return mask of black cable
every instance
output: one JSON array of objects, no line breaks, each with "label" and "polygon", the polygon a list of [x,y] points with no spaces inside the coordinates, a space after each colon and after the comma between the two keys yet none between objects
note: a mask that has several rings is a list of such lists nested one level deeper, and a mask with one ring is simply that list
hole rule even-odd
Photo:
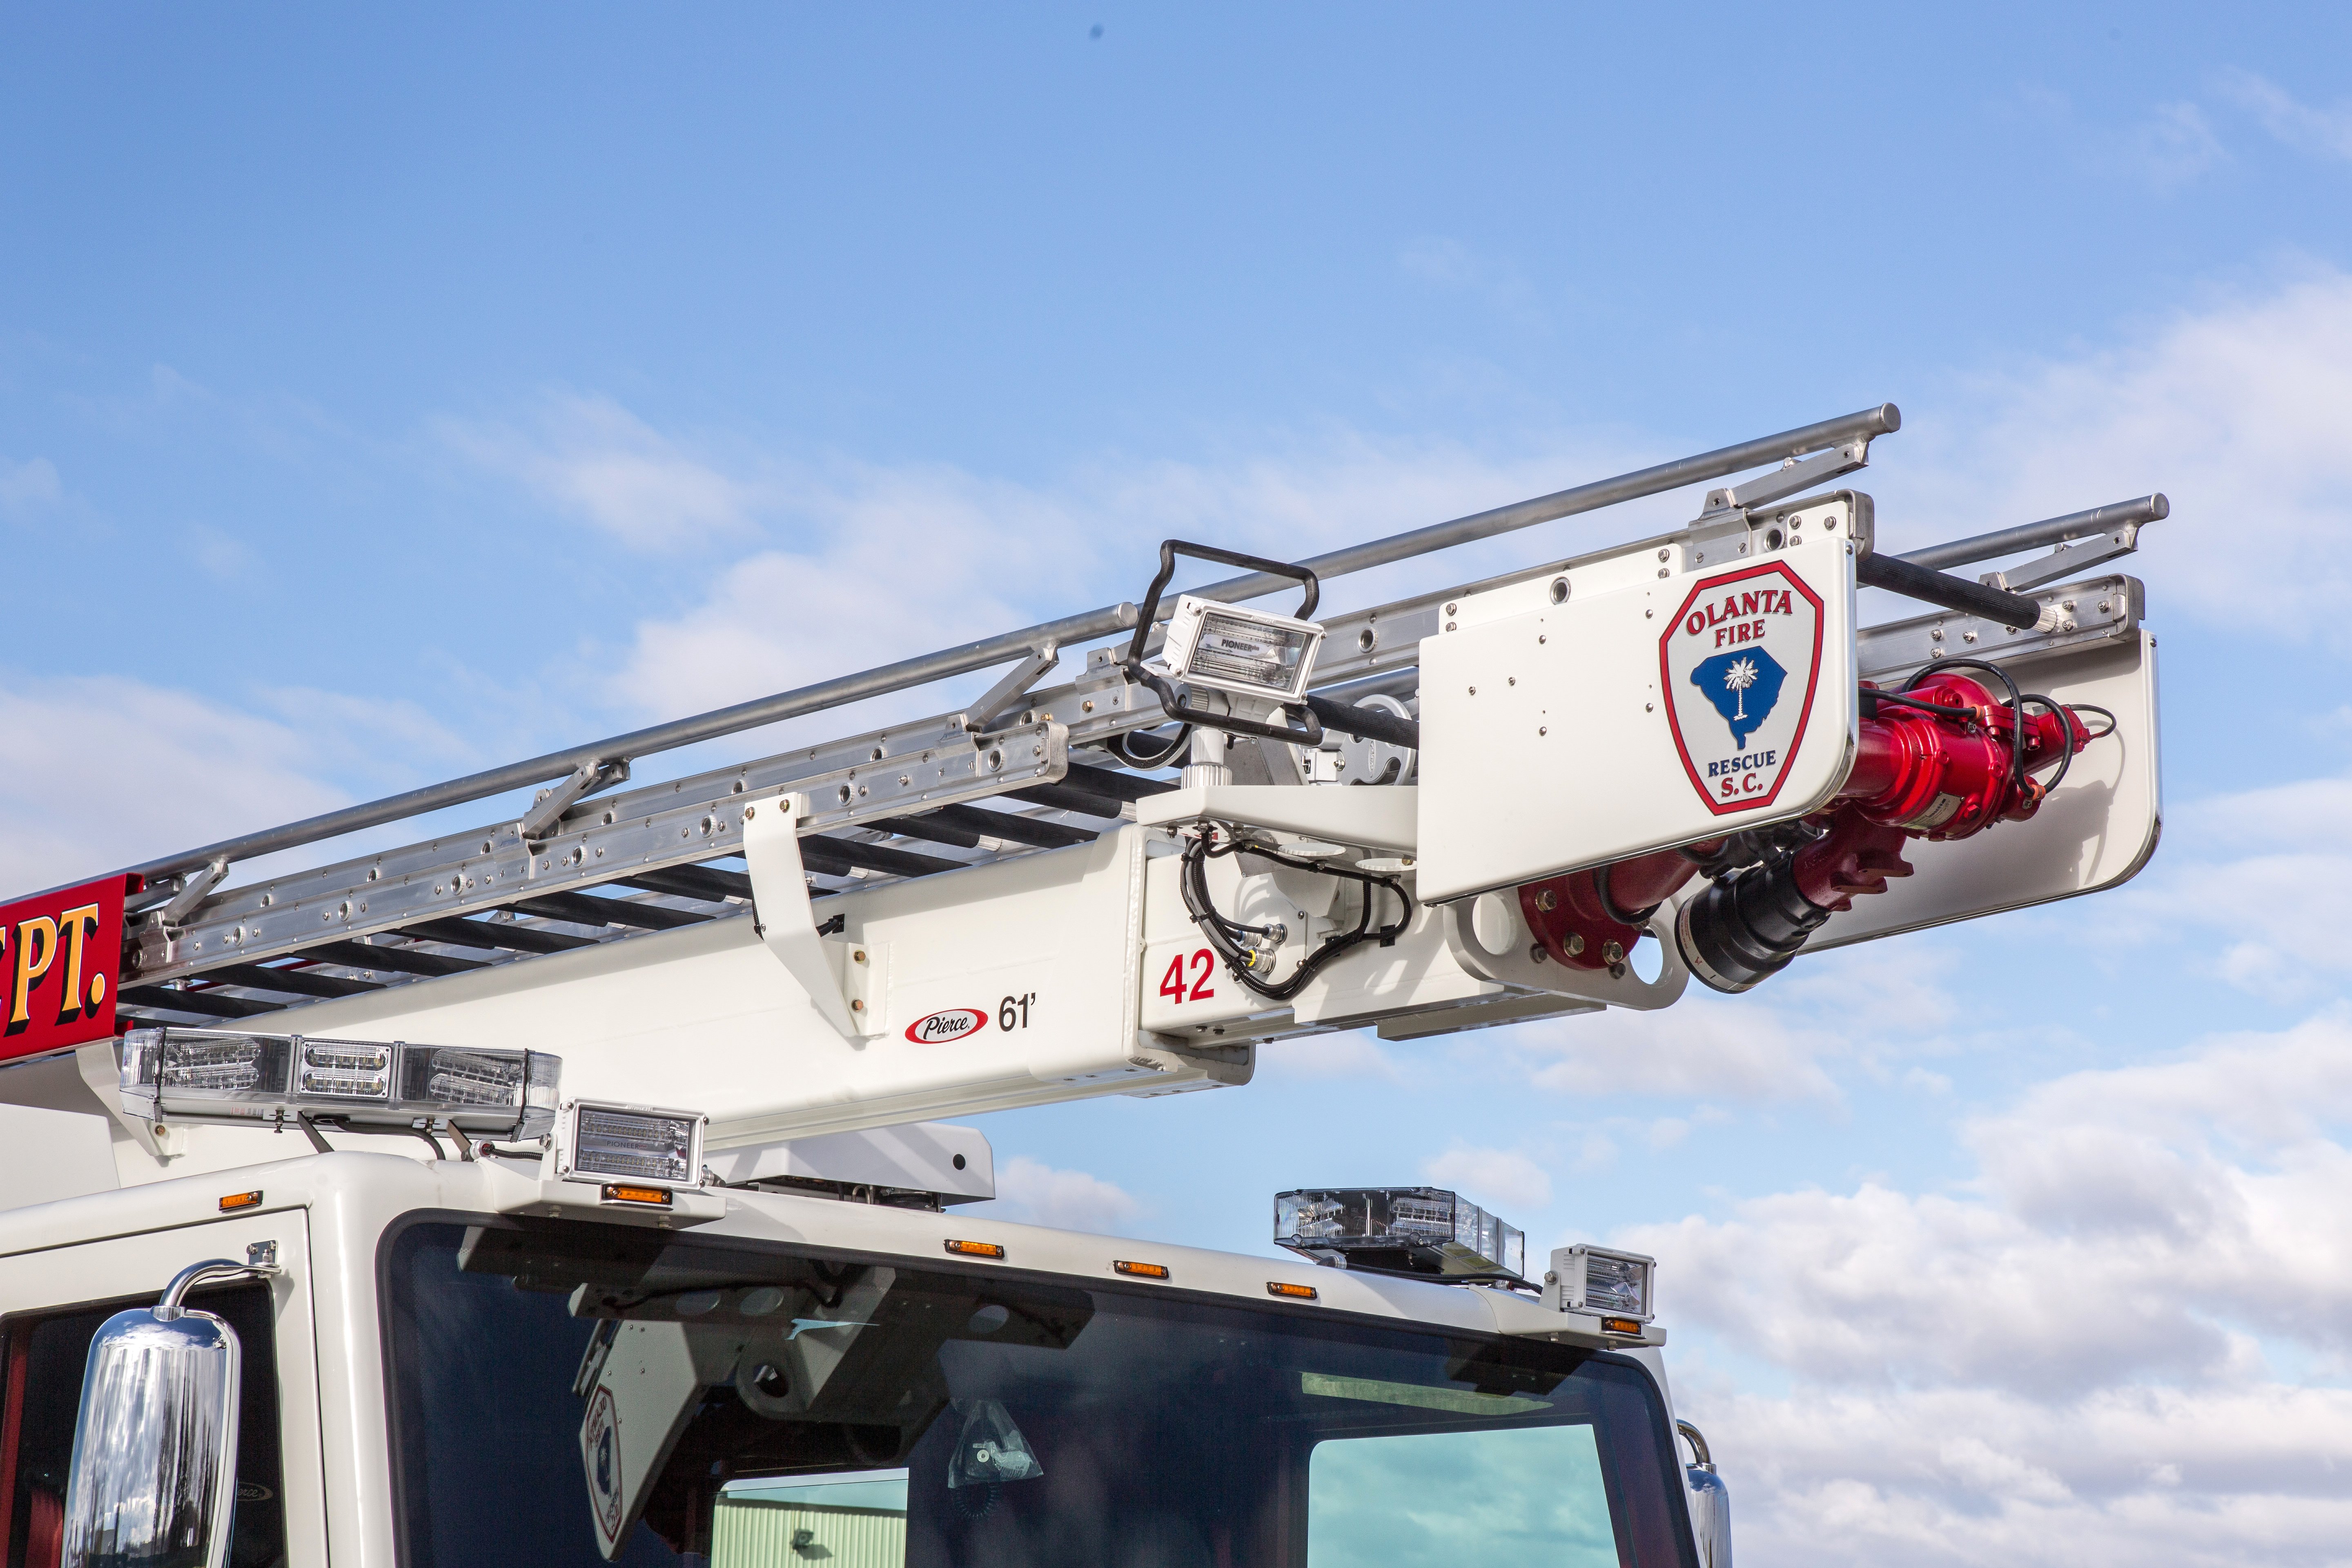
[{"label": "black cable", "polygon": [[1192,724],[1180,725],[1175,734],[1157,754],[1137,756],[1131,743],[1137,737],[1151,733],[1144,731],[1125,731],[1113,738],[1105,747],[1118,760],[1135,769],[1146,771],[1170,765],[1172,758],[1189,742],[1192,731]]},{"label": "black cable", "polygon": [[1969,716],[1967,709],[1910,697],[1900,692],[1864,687],[1862,693],[1864,700],[1893,703],[1926,711],[1947,719],[1964,720]]},{"label": "black cable", "polygon": [[2022,727],[2024,720],[2022,694],[2015,680],[2002,667],[1981,659],[1968,658],[1950,658],[1933,660],[1905,680],[1902,691],[1915,690],[1921,680],[1933,674],[1950,669],[1973,668],[1993,675],[2008,690],[2014,728],[2011,740],[2013,791],[2021,800],[2025,795],[2028,775],[2025,769]]},{"label": "black cable", "polygon": [[[1180,888],[1188,910],[1235,979],[1260,995],[1277,1001],[1292,1000],[1322,968],[1343,952],[1369,940],[1389,946],[1410,924],[1414,906],[1412,898],[1395,879],[1293,857],[1233,837],[1223,847],[1212,846],[1210,833],[1204,832],[1183,850]],[[1228,933],[1271,934],[1274,928],[1245,926],[1217,910],[1206,886],[1205,868],[1208,859],[1245,851],[1280,865],[1360,883],[1365,889],[1355,929],[1326,937],[1322,946],[1304,959],[1286,980],[1271,984],[1260,981],[1251,972],[1255,955],[1244,950]],[[1374,887],[1384,888],[1397,896],[1403,909],[1396,921],[1374,931],[1370,924]]]},{"label": "black cable", "polygon": [[1616,904],[1612,892],[1610,879],[1612,866],[1604,864],[1594,870],[1593,884],[1604,914],[1614,922],[1632,928],[1638,933],[1645,928],[1649,918],[1656,912],[1656,904],[1638,912],[1624,911]]},{"label": "black cable", "polygon": [[2073,739],[2073,723],[2069,710],[2045,695],[2026,693],[2021,700],[2042,703],[2060,722],[2062,753],[2058,765],[2058,771],[2044,787],[2045,794],[2055,791],[2068,773],[2074,750]]},{"label": "black cable", "polygon": [[2109,728],[2088,735],[2088,739],[2096,740],[2113,734],[2119,726],[2119,721],[2113,711],[2104,707],[2094,704],[2077,702],[2068,705],[2074,713],[2089,712],[2097,714],[2107,720]]}]

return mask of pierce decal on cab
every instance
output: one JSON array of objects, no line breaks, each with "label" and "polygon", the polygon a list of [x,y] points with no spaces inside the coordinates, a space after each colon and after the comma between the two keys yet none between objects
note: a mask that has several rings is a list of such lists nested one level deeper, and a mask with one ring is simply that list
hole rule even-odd
[{"label": "pierce decal on cab", "polygon": [[904,1037],[915,1044],[926,1044],[964,1038],[987,1027],[987,1015],[980,1010],[969,1008],[950,1008],[932,1013],[916,1020],[904,1031]]},{"label": "pierce decal on cab", "polygon": [[1711,811],[1719,816],[1770,805],[1804,738],[1815,695],[1823,626],[1822,600],[1784,563],[1775,563],[1706,579],[1694,587],[1660,639],[1660,669],[1667,717],[1685,773]]}]

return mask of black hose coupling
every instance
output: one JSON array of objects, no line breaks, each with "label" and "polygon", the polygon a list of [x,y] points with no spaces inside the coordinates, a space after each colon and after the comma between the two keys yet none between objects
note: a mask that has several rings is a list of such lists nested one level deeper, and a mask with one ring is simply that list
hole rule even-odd
[{"label": "black hose coupling", "polygon": [[1675,923],[1678,948],[1690,971],[1710,988],[1727,994],[1746,992],[1785,967],[1832,912],[1811,902],[1798,888],[1794,856],[1778,856],[1717,879],[1680,908]]}]

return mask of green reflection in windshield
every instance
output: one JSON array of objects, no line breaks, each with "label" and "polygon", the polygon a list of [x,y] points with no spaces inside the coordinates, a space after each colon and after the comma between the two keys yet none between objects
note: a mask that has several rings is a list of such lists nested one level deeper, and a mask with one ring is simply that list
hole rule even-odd
[{"label": "green reflection in windshield", "polygon": [[1618,1558],[1592,1427],[1584,1424],[1325,1439],[1311,1453],[1308,1495],[1308,1568],[1423,1568],[1433,1563],[1539,1562],[1560,1568],[1616,1568]]}]

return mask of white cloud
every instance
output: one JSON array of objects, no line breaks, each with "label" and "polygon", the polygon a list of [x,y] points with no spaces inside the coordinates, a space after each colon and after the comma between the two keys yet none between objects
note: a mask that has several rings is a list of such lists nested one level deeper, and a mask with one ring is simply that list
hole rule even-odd
[{"label": "white cloud", "polygon": [[1065,1229],[1108,1234],[1122,1233],[1141,1210],[1137,1200],[1118,1186],[1081,1171],[1056,1169],[1026,1155],[1017,1156],[997,1169],[998,1211],[1018,1221]]},{"label": "white cloud", "polygon": [[[1632,1093],[1705,1100],[1841,1101],[1832,1067],[1858,1065],[1874,1073],[1885,1072],[1895,1055],[1947,1048],[1940,1031],[1955,1014],[1954,1003],[1936,981],[1948,962],[1934,944],[1912,938],[1900,966],[1874,963],[1865,949],[1806,955],[1755,993],[1731,999],[1714,995],[1694,982],[1680,1003],[1656,1012],[1613,1011],[1521,1026],[1504,1037],[1538,1087],[1576,1094]],[[1669,1127],[1646,1133],[1654,1148],[1668,1146],[1677,1134]]]},{"label": "white cloud", "polygon": [[2270,134],[2288,145],[2332,158],[2352,160],[2352,102],[2341,101],[2327,110],[2308,106],[2263,76],[2239,68],[2222,73],[2223,94],[2252,113]]},{"label": "white cloud", "polygon": [[2200,106],[2190,100],[2173,100],[2157,104],[2142,117],[2123,125],[2080,114],[2065,93],[2034,86],[2020,91],[2011,111],[2019,118],[2052,132],[2077,165],[2091,173],[2130,179],[2168,194],[2228,160],[2228,154]]},{"label": "white cloud", "polygon": [[1430,1182],[1459,1191],[1482,1205],[1508,1211],[1529,1212],[1548,1207],[1552,1200],[1552,1179],[1544,1168],[1523,1153],[1496,1149],[1459,1146],[1423,1162],[1423,1176]]},{"label": "white cloud", "polygon": [[1258,1069],[1261,1074],[1286,1074],[1306,1079],[1364,1079],[1402,1082],[1395,1062],[1374,1035],[1365,1029],[1309,1036],[1267,1043],[1258,1047]]},{"label": "white cloud", "polygon": [[2266,292],[2221,300],[2154,326],[2135,345],[2079,354],[1977,384],[1961,405],[1918,421],[1898,439],[1911,445],[1877,477],[1883,533],[1899,550],[2163,489],[2173,502],[2173,518],[2152,527],[2124,568],[2149,581],[2152,620],[2189,614],[2231,631],[2297,643],[2346,641],[2338,606],[2352,581],[2340,546],[2352,485],[2352,446],[2343,439],[2342,409],[2352,405],[2352,276],[2317,268]]},{"label": "white cloud", "polygon": [[39,507],[54,504],[61,499],[63,492],[59,476],[54,465],[47,458],[36,458],[19,462],[0,456],[0,515],[27,513]]},{"label": "white cloud", "polygon": [[1685,1398],[1742,1496],[1742,1557],[1853,1563],[1886,1561],[1968,1563],[2339,1562],[2352,1511],[2340,1479],[2352,1447],[2352,1010],[2336,1009],[2282,1034],[2221,1037],[2169,1060],[2063,1076],[1965,1127],[1979,1174],[1965,1188],[1915,1194],[1872,1183],[1849,1193],[1788,1192],[1736,1201],[1726,1217],[1631,1227],[1615,1238],[1660,1257],[1662,1311],[1791,1378],[1787,1394],[1735,1393],[1719,1374],[1686,1380]]},{"label": "white cloud", "polygon": [[[349,802],[350,779],[413,784],[416,767],[468,759],[467,747],[412,704],[380,702],[307,689],[281,689],[260,693],[261,712],[118,677],[36,679],[0,674],[0,896],[92,877],[123,866],[317,814]],[[258,861],[233,873],[239,881],[268,868]]]},{"label": "white cloud", "polygon": [[605,396],[551,395],[525,426],[442,420],[436,431],[453,448],[485,468],[520,483],[546,503],[587,520],[629,547],[646,551],[687,544],[705,549],[753,531],[755,514],[772,500],[759,486],[733,478],[656,430],[622,405]]},{"label": "white cloud", "polygon": [[801,551],[767,550],[724,569],[702,604],[674,618],[641,622],[616,683],[620,698],[640,710],[664,716],[723,705],[1013,629],[1042,617],[1021,602],[1044,603],[1046,616],[1086,607],[1082,575],[1090,560],[1080,520],[1068,506],[1015,486],[986,483],[950,471],[857,470],[831,488],[803,489],[794,501],[812,546]]},{"label": "white cloud", "polygon": [[2352,780],[2338,775],[2267,785],[2176,805],[2168,814],[2166,842],[2157,860],[2136,882],[2108,898],[2096,939],[2106,945],[2184,949],[2184,962],[2252,994],[2281,1001],[2306,999],[2330,991],[2352,967],[2352,947],[2339,938],[2352,924],[2352,854],[2340,846],[2339,826],[2352,809]]},{"label": "white cloud", "polygon": [[2148,117],[2132,129],[2127,144],[2127,158],[2158,190],[2171,190],[2228,160],[2202,110],[2194,102],[2176,101],[2158,105]]},{"label": "white cloud", "polygon": [[[1091,608],[1105,598],[1139,598],[1156,567],[1159,541],[1184,537],[1289,558],[1537,494],[1639,460],[1560,450],[1502,463],[1451,443],[1378,445],[1344,432],[1300,444],[1283,456],[1238,458],[1228,463],[1102,462],[1042,486],[984,479],[945,466],[892,468],[841,462],[809,468],[772,492],[775,510],[804,544],[757,552],[720,570],[702,603],[677,616],[640,622],[614,683],[623,702],[660,717],[746,700]],[[1394,567],[1326,591],[1326,605],[1378,602],[1403,580]],[[1470,579],[1496,558],[1493,547],[1465,552],[1438,569]],[[892,716],[947,708],[937,693],[892,705]],[[1178,586],[1223,574],[1218,567],[1189,567]],[[970,696],[992,677],[976,676],[959,689]],[[1522,560],[1531,547],[1524,541],[1502,547]],[[1425,587],[1428,566],[1408,581]]]},{"label": "white cloud", "polygon": [[117,867],[330,809],[348,798],[317,772],[311,749],[296,729],[201,698],[120,678],[0,679],[0,887],[22,891],[99,875]]}]

